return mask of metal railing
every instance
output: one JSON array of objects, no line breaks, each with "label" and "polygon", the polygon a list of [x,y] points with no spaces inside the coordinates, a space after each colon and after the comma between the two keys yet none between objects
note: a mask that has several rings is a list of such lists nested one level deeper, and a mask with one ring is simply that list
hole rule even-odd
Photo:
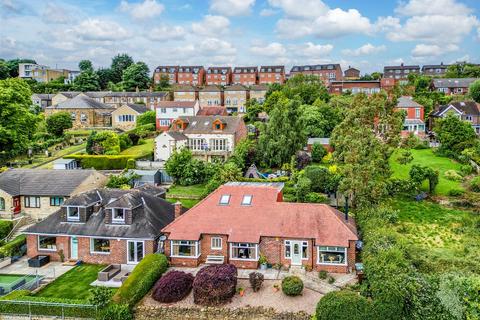
[{"label": "metal railing", "polygon": [[88,319],[95,319],[97,315],[98,310],[95,305],[83,304],[76,304],[60,303],[36,301],[10,300],[0,300],[0,315],[6,315],[32,318],[36,316],[52,317],[64,319],[70,318],[75,319],[81,318]]}]

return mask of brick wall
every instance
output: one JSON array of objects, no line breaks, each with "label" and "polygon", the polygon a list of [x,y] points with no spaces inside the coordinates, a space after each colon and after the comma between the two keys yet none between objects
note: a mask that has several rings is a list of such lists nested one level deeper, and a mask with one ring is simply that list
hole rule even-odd
[{"label": "brick wall", "polygon": [[315,270],[319,271],[323,270],[328,272],[339,273],[347,273],[353,270],[355,264],[356,258],[356,254],[355,241],[350,241],[349,246],[347,250],[347,266],[329,265],[321,265],[316,263],[317,261],[317,250],[316,246],[313,253],[315,265],[314,266]]},{"label": "brick wall", "polygon": [[51,261],[61,261],[59,254],[58,255],[59,250],[63,250],[66,259],[70,258],[70,238],[66,236],[60,236],[56,237],[56,251],[44,250],[38,250],[38,236],[30,234],[27,237],[27,256],[30,258],[39,255],[45,255],[49,256]]}]

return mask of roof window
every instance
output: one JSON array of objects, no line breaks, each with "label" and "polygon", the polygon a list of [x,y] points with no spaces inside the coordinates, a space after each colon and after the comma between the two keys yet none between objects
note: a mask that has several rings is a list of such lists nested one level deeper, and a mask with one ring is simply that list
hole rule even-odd
[{"label": "roof window", "polygon": [[244,195],[242,201],[242,203],[240,204],[245,205],[251,205],[252,199],[252,195]]},{"label": "roof window", "polygon": [[230,195],[227,195],[225,194],[221,196],[219,204],[222,205],[228,205],[230,200]]}]

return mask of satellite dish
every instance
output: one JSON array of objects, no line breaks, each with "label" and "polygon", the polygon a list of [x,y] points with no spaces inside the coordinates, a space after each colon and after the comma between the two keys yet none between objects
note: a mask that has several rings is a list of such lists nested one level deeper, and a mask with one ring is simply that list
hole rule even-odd
[{"label": "satellite dish", "polygon": [[163,235],[159,237],[160,242],[161,241],[164,241],[168,238],[164,235]]}]

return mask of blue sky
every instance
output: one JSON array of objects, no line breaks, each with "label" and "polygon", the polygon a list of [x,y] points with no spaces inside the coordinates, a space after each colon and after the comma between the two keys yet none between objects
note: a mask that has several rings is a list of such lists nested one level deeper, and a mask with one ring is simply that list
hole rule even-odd
[{"label": "blue sky", "polygon": [[81,0],[0,0],[0,57],[8,59],[16,57],[28,57],[53,67],[76,68],[80,59],[91,59],[96,67],[108,66],[114,54],[126,52],[136,60],[147,62],[152,70],[157,65],[179,64],[220,65],[249,65],[284,64],[288,69],[295,64],[341,63],[343,67],[354,66],[365,72],[381,71],[383,66],[402,62],[410,64],[450,63],[459,60],[480,63],[480,0],[406,0],[402,1],[346,0],[146,0]]}]

